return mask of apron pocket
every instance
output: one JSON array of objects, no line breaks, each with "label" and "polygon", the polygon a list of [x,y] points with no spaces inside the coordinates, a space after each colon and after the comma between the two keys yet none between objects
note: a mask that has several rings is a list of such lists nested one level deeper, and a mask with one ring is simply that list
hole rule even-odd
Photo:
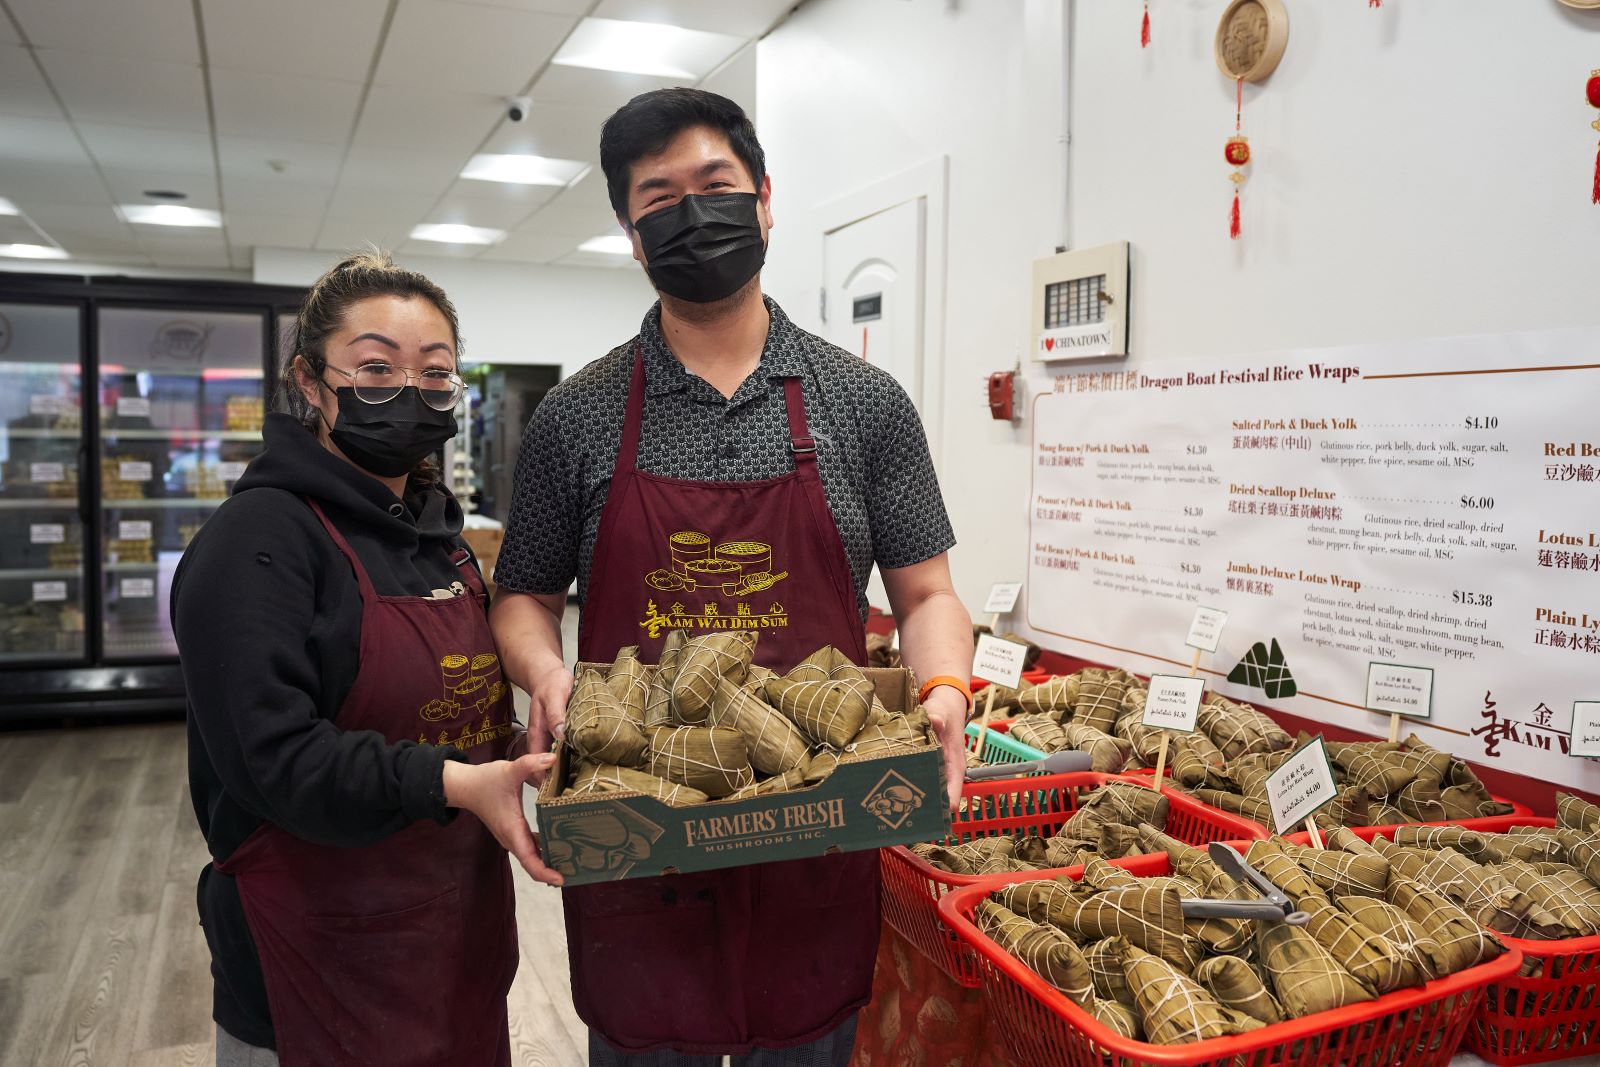
[{"label": "apron pocket", "polygon": [[742,1044],[744,1036],[740,964],[748,934],[747,911],[736,903],[747,892],[743,879],[726,871],[576,887],[566,891],[575,992],[584,1020],[617,1045],[634,1048],[676,1040],[702,1045]]},{"label": "apron pocket", "polygon": [[308,962],[322,978],[327,1003],[316,1005],[331,1039],[352,1056],[370,1052],[376,1044],[388,1049],[406,1049],[405,1063],[448,1063],[453,1045],[451,1001],[460,978],[462,931],[459,889],[453,888],[427,901],[398,911],[362,916],[306,916],[306,930],[321,948],[320,959]]}]

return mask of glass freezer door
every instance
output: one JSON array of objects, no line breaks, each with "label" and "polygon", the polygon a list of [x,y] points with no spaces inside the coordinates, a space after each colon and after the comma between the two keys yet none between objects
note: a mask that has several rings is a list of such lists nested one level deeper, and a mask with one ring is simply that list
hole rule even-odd
[{"label": "glass freezer door", "polygon": [[80,459],[86,455],[82,428],[81,311],[75,306],[0,303],[0,666],[52,664],[86,659],[85,616],[84,516],[79,491]]},{"label": "glass freezer door", "polygon": [[99,312],[102,537],[104,545],[103,653],[107,660],[160,658],[176,654],[168,607],[172,577],[182,553],[205,520],[226,497],[248,463],[261,450],[264,392],[265,315],[139,308],[102,308]]}]

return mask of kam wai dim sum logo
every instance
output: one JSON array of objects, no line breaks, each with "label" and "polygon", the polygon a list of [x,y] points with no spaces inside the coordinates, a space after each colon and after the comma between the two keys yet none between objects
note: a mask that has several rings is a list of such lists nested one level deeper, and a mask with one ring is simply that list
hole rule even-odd
[{"label": "kam wai dim sum logo", "polygon": [[659,592],[676,596],[665,612],[654,598],[648,601],[645,619],[640,623],[651,639],[659,638],[665,630],[679,629],[706,632],[787,627],[789,614],[778,599],[764,608],[752,608],[751,599],[760,597],[790,577],[789,572],[774,570],[772,545],[750,540],[714,544],[712,537],[700,531],[688,530],[674,533],[668,539],[669,566],[657,568],[644,576],[644,585]]}]

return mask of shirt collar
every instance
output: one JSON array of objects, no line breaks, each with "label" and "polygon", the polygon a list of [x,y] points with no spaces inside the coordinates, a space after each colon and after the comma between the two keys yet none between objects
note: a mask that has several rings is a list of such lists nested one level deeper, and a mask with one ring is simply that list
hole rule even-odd
[{"label": "shirt collar", "polygon": [[[804,333],[794,326],[776,302],[769,297],[763,297],[771,319],[757,374],[769,380],[807,376],[810,368],[805,357]],[[653,397],[689,389],[695,380],[670,350],[661,331],[660,318],[661,311],[659,301],[647,313],[641,326],[639,341],[643,352],[646,375],[646,397]]]}]

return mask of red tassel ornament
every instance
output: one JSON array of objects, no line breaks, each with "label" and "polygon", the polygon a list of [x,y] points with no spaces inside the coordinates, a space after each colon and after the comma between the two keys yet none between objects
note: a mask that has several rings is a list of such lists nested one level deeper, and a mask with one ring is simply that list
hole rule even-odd
[{"label": "red tassel ornament", "polygon": [[[1589,104],[1593,107],[1600,109],[1600,69],[1592,71],[1586,86],[1586,94]],[[1592,190],[1592,203],[1600,205],[1600,149],[1597,154]],[[1591,124],[1595,130],[1600,131],[1600,118]]]},{"label": "red tassel ornament", "polygon": [[1146,49],[1149,45],[1151,40],[1150,22],[1148,0],[1145,1],[1141,32],[1141,47]]},{"label": "red tassel ornament", "polygon": [[1374,8],[1381,8],[1382,4],[1382,0],[1369,0],[1369,7]]},{"label": "red tassel ornament", "polygon": [[1226,142],[1224,152],[1225,159],[1234,169],[1229,178],[1235,188],[1230,214],[1229,237],[1238,240],[1241,230],[1241,215],[1240,196],[1241,186],[1247,180],[1242,168],[1250,162],[1251,154],[1247,138],[1242,135],[1242,89],[1243,79],[1236,79],[1236,120],[1235,135]]}]

